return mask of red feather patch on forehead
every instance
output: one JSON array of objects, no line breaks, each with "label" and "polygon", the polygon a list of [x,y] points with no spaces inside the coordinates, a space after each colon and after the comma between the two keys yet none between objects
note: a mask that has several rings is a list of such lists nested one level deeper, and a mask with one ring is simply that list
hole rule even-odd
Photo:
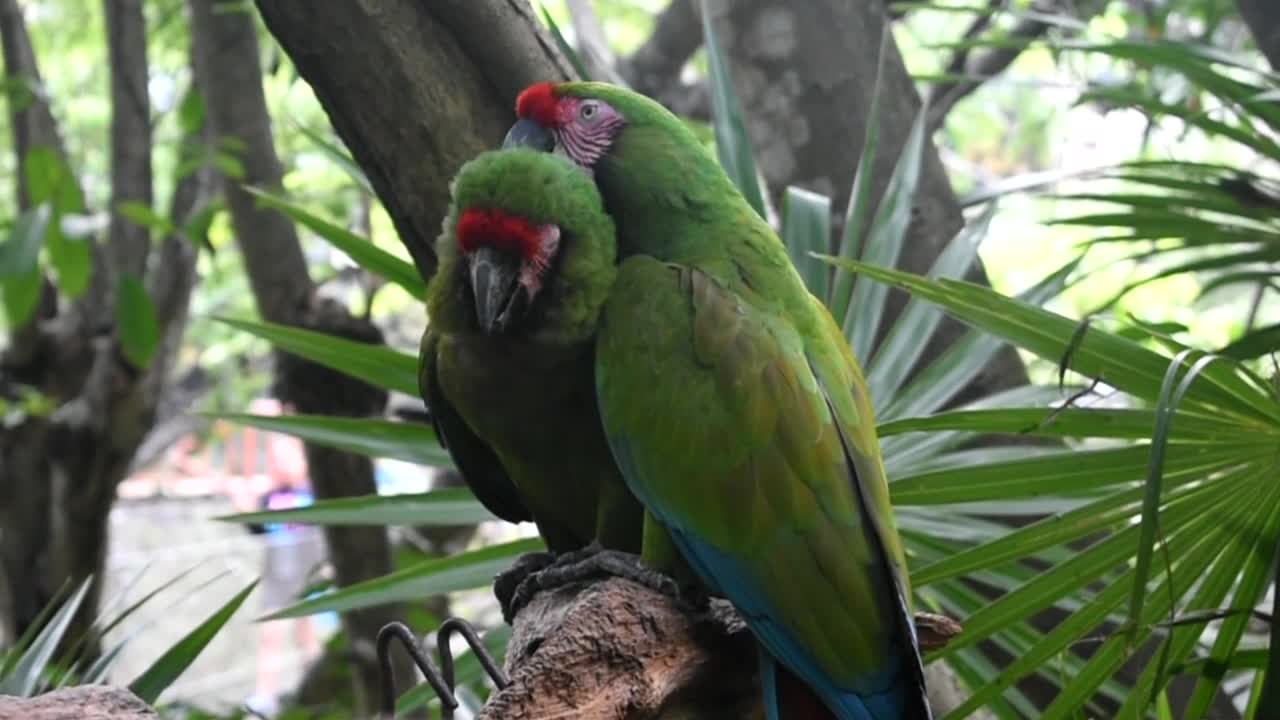
[{"label": "red feather patch on forehead", "polygon": [[560,113],[560,99],[556,92],[555,84],[550,82],[543,82],[528,87],[518,97],[516,107],[517,115],[521,118],[532,120],[545,127],[551,128],[561,124]]},{"label": "red feather patch on forehead", "polygon": [[537,256],[541,248],[542,236],[537,227],[526,218],[508,213],[500,209],[482,209],[472,208],[463,212],[457,224],[457,236],[460,249],[465,253],[469,253],[481,247],[489,247],[519,254],[523,260],[529,260]]}]

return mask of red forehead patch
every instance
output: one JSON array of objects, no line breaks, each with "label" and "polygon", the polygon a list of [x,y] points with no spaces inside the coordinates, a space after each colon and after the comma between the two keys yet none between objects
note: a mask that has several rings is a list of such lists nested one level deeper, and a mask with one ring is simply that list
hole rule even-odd
[{"label": "red forehead patch", "polygon": [[551,128],[560,125],[559,110],[560,99],[556,93],[554,82],[543,82],[528,87],[518,97],[516,107],[517,115],[521,118],[532,120],[545,127]]},{"label": "red forehead patch", "polygon": [[521,258],[527,260],[536,256],[540,248],[541,237],[536,227],[527,218],[507,213],[500,209],[484,209],[472,208],[463,212],[457,224],[457,236],[460,249],[465,253],[469,253],[480,247],[490,247],[519,254]]}]

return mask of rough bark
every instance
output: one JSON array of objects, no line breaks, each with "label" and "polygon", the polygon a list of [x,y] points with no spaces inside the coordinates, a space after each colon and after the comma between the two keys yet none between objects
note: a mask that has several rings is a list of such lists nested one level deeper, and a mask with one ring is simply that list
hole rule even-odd
[{"label": "rough bark", "polygon": [[[523,0],[443,0],[427,3],[392,0],[369,5],[358,3],[327,4],[321,12],[311,0],[257,0],[266,24],[315,92],[341,138],[364,169],[422,275],[428,278],[436,266],[432,247],[447,208],[449,181],[464,162],[499,143],[514,119],[514,100],[519,90],[535,81],[570,77],[570,71]],[[485,41],[461,43],[458,38],[481,38]]]},{"label": "rough bark", "polygon": [[[731,64],[735,91],[746,110],[748,130],[776,207],[787,185],[803,187],[832,197],[834,208],[844,208],[847,202],[863,144],[872,98],[878,96],[880,104],[880,136],[872,176],[872,188],[884,189],[922,104],[895,44],[886,49],[886,65],[878,87],[876,77],[881,38],[888,19],[879,3],[821,0],[789,5],[763,0],[711,0],[706,4]],[[939,252],[963,225],[963,216],[933,143],[927,143],[900,268],[919,273],[926,273]],[[979,378],[957,397],[959,402],[1025,383],[1028,376],[1014,350],[1003,349]],[[921,360],[927,363],[968,330],[949,317],[940,325]],[[904,306],[906,297],[896,292],[892,293],[881,335]],[[985,273],[977,264],[968,279],[986,283]]]},{"label": "rough bark", "polygon": [[156,712],[127,689],[95,685],[90,685],[59,690],[32,698],[22,698],[10,696],[0,696],[0,720],[148,720],[159,717]]},{"label": "rough bark", "polygon": [[1273,0],[1237,0],[1237,6],[1242,17],[1248,27],[1257,47],[1267,59],[1273,70],[1280,71],[1280,6]]},{"label": "rough bark", "polygon": [[[219,12],[220,0],[189,0],[197,82],[204,94],[211,131],[221,143],[232,137],[242,143],[243,178],[225,178],[224,186],[235,234],[260,314],[271,321],[380,344],[382,335],[369,321],[352,317],[335,303],[320,298],[309,275],[295,226],[284,214],[258,207],[243,185],[280,190],[283,170],[274,146],[262,84],[258,38],[253,16],[242,12]],[[387,399],[384,392],[292,356],[277,356],[277,395],[301,412],[356,416],[381,415]],[[325,528],[326,543],[338,586],[346,586],[389,573],[393,569],[389,542],[384,528]],[[307,444],[309,478],[317,499],[377,494],[370,459]],[[368,715],[377,698],[378,667],[371,643],[381,625],[400,618],[401,607],[390,605],[343,614],[343,623],[354,653],[357,712]],[[329,16],[328,7],[322,13],[307,5],[318,23]],[[348,49],[362,47],[356,41]]]},{"label": "rough bark", "polygon": [[[45,287],[45,305],[29,325],[19,330],[0,362],[0,385],[29,384],[53,400],[57,408],[49,418],[29,418],[0,437],[0,493],[13,501],[0,504],[0,527],[4,532],[0,583],[6,603],[0,610],[8,632],[24,630],[61,584],[101,576],[107,539],[107,518],[119,483],[154,416],[185,321],[186,304],[194,279],[194,257],[168,254],[145,275],[149,237],[113,215],[107,253],[95,242],[89,291],[73,302],[58,303],[52,284]],[[114,201],[130,200],[151,204],[150,136],[144,19],[139,2],[107,2],[112,112],[111,170]],[[49,147],[66,162],[66,155],[41,81],[35,54],[16,1],[0,1],[0,28],[7,73],[24,81],[31,93],[10,107],[19,172],[18,207],[29,207],[31,200],[24,173],[28,151],[37,146]],[[162,346],[146,369],[136,367],[123,356],[113,327],[112,284],[121,268],[154,286],[165,285],[167,307],[160,318]],[[95,581],[69,635],[90,637],[87,624],[96,610],[98,585]],[[184,223],[192,204],[175,201],[174,224]]]}]

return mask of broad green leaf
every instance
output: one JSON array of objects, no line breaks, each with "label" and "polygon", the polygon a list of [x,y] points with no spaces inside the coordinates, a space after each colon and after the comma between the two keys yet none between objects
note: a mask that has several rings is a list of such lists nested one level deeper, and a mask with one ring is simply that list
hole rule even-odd
[{"label": "broad green leaf", "polygon": [[302,508],[244,513],[220,517],[216,519],[230,522],[260,524],[293,522],[324,526],[353,526],[374,525],[397,526],[448,526],[474,524],[495,519],[466,488],[448,488],[419,494],[379,495],[323,500]]},{"label": "broad green leaf", "polygon": [[1178,383],[1183,364],[1194,352],[1186,349],[1175,357],[1164,377],[1155,413],[1155,425],[1153,430],[1141,520],[1141,533],[1135,565],[1135,580],[1129,608],[1130,630],[1128,634],[1129,648],[1133,648],[1137,640],[1137,626],[1145,601],[1152,556],[1156,549],[1165,460],[1175,412],[1191,384],[1216,356],[1202,357],[1193,364]]},{"label": "broad green leaf", "polygon": [[[953,554],[913,571],[911,577],[913,585],[923,586],[964,575],[1030,556],[1044,549],[1064,544],[1129,521],[1140,512],[1144,488],[1136,487],[1114,493],[1104,498],[1065,513],[1049,515],[1023,527],[1011,531],[999,538]],[[1176,499],[1210,497],[1220,489],[1202,485],[1170,496],[1170,504]]]},{"label": "broad green leaf", "polygon": [[[927,103],[922,106],[908,135],[866,238],[861,255],[863,262],[886,267],[895,267],[905,242],[912,214],[914,196],[920,173],[921,159],[926,139]],[[852,296],[843,319],[842,328],[852,347],[855,357],[870,358],[874,349],[873,344],[882,320],[888,288],[880,283],[869,282],[864,278],[855,284]]]},{"label": "broad green leaf", "polygon": [[544,546],[540,538],[529,538],[485,547],[444,558],[433,559],[385,576],[346,587],[328,594],[306,600],[262,617],[261,621],[331,612],[341,612],[391,603],[417,601],[430,596],[485,586],[493,581],[494,576],[510,567],[521,554],[543,550]]},{"label": "broad green leaf", "polygon": [[[1011,433],[1053,437],[1150,439],[1155,419],[1154,411],[1145,409],[1075,408],[1042,408],[1002,408],[990,410],[956,410],[927,417],[898,420],[878,425],[877,432],[882,439],[909,432],[936,432],[950,430],[978,433]],[[1241,432],[1252,433],[1258,429],[1219,416],[1181,411],[1178,415],[1178,431],[1168,439],[1172,442],[1230,440],[1239,440]],[[1280,428],[1264,431],[1280,440]]]},{"label": "broad green leaf", "polygon": [[315,362],[376,386],[414,396],[418,396],[417,358],[384,346],[357,342],[303,329],[270,323],[262,323],[226,318],[217,318],[222,322],[266,340],[279,349]]},{"label": "broad green leaf", "polygon": [[[1280,619],[1280,592],[1273,591],[1273,600],[1266,658],[1265,671],[1261,686],[1255,689],[1251,701],[1259,707],[1272,708],[1280,707]],[[1275,543],[1273,578],[1280,578],[1280,542]],[[1229,661],[1238,661],[1240,657],[1248,652],[1237,648]],[[1250,717],[1262,717],[1256,713]]]},{"label": "broad green leaf", "polygon": [[62,642],[75,616],[80,609],[93,578],[86,578],[63,602],[43,626],[29,645],[25,646],[11,665],[7,664],[6,671],[0,679],[0,695],[14,695],[20,697],[30,697],[39,691],[43,680],[50,669],[50,664],[58,647]]},{"label": "broad green leaf", "polygon": [[208,237],[209,231],[218,214],[225,210],[222,200],[214,199],[188,218],[182,228],[183,237],[198,249],[207,250],[210,254],[214,254],[214,249]]},{"label": "broad green leaf", "polygon": [[[1078,327],[1078,322],[1030,304],[1004,296],[989,288],[958,280],[930,280],[913,274],[837,258],[826,258],[829,262],[901,288],[944,307],[948,312],[965,322],[994,334],[1055,363],[1059,361]],[[1160,385],[1169,359],[1130,340],[1091,327],[1071,357],[1071,369],[1087,377],[1098,378],[1139,398],[1153,401],[1158,397]],[[1220,372],[1204,372],[1205,381],[1190,386],[1185,399],[1275,424],[1280,419],[1280,408],[1260,400],[1259,392],[1244,378],[1225,368]]]},{"label": "broad green leaf", "polygon": [[85,206],[78,180],[55,150],[44,146],[30,148],[25,158],[25,168],[31,205],[49,204],[52,211],[51,221],[47,226],[45,242],[51,264],[57,276],[58,285],[72,298],[78,297],[88,288],[92,269],[92,250],[90,241],[69,238],[61,229],[61,219],[64,215],[84,213]]},{"label": "broad green leaf", "polygon": [[[918,361],[943,316],[938,308],[913,296],[887,333],[868,363],[868,383],[879,412],[895,396]],[[981,240],[985,237],[995,210],[995,203],[990,203],[978,219],[966,225],[947,245],[935,260],[929,272],[929,277],[963,277],[975,259]]]},{"label": "broad green leaf", "polygon": [[346,254],[361,267],[400,286],[413,297],[421,299],[427,294],[425,282],[412,264],[380,248],[369,240],[321,218],[295,203],[257,188],[247,187],[247,191],[258,199],[259,204],[281,211],[297,222],[303,225]]},{"label": "broad green leaf", "polygon": [[15,328],[22,327],[31,319],[39,303],[44,279],[39,269],[33,269],[23,275],[6,279],[0,285],[0,293],[2,293],[6,317],[9,327]]},{"label": "broad green leaf", "polygon": [[[1256,544],[1254,550],[1237,561],[1238,575],[1235,591],[1230,607],[1244,612],[1225,619],[1219,629],[1209,657],[1224,663],[1234,653],[1246,628],[1251,612],[1259,602],[1269,583],[1273,557],[1280,531],[1280,488],[1274,482],[1274,472],[1271,465],[1263,465],[1260,480],[1268,491],[1261,504],[1266,512],[1260,524],[1262,528],[1256,535]],[[1206,666],[1200,677],[1186,706],[1186,716],[1191,717],[1203,717],[1217,692],[1222,676],[1221,671]],[[1235,530],[1244,533],[1254,530],[1246,527]]]},{"label": "broad green leaf", "polygon": [[178,108],[178,115],[180,127],[184,136],[195,136],[203,129],[206,119],[206,108],[203,97],[193,82],[188,88]]},{"label": "broad green leaf", "polygon": [[[844,220],[844,226],[838,253],[842,257],[853,260],[858,257],[862,244],[860,240],[865,228],[869,227],[871,214],[874,165],[879,148],[880,92],[873,92],[867,114],[867,124],[862,151],[856,169]],[[826,302],[837,324],[846,317],[852,300],[854,275],[836,272],[832,282],[831,293]],[[890,44],[893,40],[887,23],[881,33],[874,88],[881,88]]]},{"label": "broad green leaf", "polygon": [[766,217],[765,203],[749,136],[746,130],[744,118],[733,87],[728,65],[722,53],[712,19],[713,14],[706,9],[706,0],[702,0],[702,21],[706,53],[708,64],[717,154],[722,167],[750,205],[762,217]]},{"label": "broad green leaf", "polygon": [[134,223],[161,235],[166,235],[174,231],[173,223],[168,219],[145,204],[134,201],[124,201],[117,206],[117,213]]},{"label": "broad green leaf", "polygon": [[557,46],[574,69],[580,80],[587,81],[592,80],[585,66],[576,50],[568,43],[558,25],[544,4],[538,3],[541,14]]},{"label": "broad green leaf", "polygon": [[243,603],[258,582],[254,580],[163,654],[146,670],[130,683],[129,688],[137,697],[149,704],[154,704],[162,693],[191,665]]},{"label": "broad green leaf", "polygon": [[1280,323],[1271,325],[1250,331],[1221,350],[1222,355],[1239,360],[1246,360],[1255,358],[1280,350]]},{"label": "broad green leaf", "polygon": [[831,202],[829,197],[792,186],[785,191],[782,219],[782,236],[792,260],[810,293],[822,299],[827,296],[831,269],[811,254],[824,253],[828,251],[831,235]]},{"label": "broad green leaf", "polygon": [[379,419],[302,415],[267,416],[232,413],[215,413],[206,416],[256,428],[270,432],[279,432],[295,436],[309,443],[314,443],[376,458],[390,458],[427,466],[448,467],[452,465],[451,457],[441,446],[432,427],[417,423],[398,422]]},{"label": "broad green leaf", "polygon": [[[1022,655],[1018,656],[985,686],[976,690],[971,697],[947,715],[946,720],[958,720],[967,716],[1018,680],[1032,672],[1098,627],[1127,595],[1132,581],[1132,571],[1126,571],[1119,576],[1111,578],[1090,600],[1084,607],[1074,611],[1043,637],[1042,641]],[[1225,530],[1209,516],[1193,517],[1195,513],[1185,528],[1171,533],[1169,549],[1172,554],[1187,556],[1194,550],[1197,557],[1187,557],[1187,561],[1211,557],[1217,549],[1213,541]],[[1025,615],[1025,609],[1007,601],[1007,594],[974,614],[987,616],[982,621],[997,624],[1008,621],[1009,617]],[[965,631],[957,639],[969,646],[974,638],[966,638],[974,615],[965,621]],[[1079,708],[1091,693],[1083,693],[1065,707]],[[1131,541],[1136,538],[1136,528],[1131,528],[1120,534]],[[1100,545],[1095,545],[1080,555],[1095,553]],[[949,653],[953,650],[949,646],[941,652]],[[1114,536],[1108,542],[1115,542],[1119,536]]]},{"label": "broad green leaf", "polygon": [[[1170,628],[1154,661],[1148,663],[1119,712],[1118,717],[1138,717],[1141,707],[1150,704],[1151,697],[1162,689],[1171,677],[1170,667],[1181,664],[1195,648],[1209,621],[1182,623]],[[1188,617],[1198,611],[1217,609],[1239,575],[1239,556],[1249,552],[1258,540],[1250,533],[1233,531],[1224,542],[1218,557],[1191,599],[1179,609],[1179,616]],[[1243,520],[1243,527],[1255,527],[1266,511],[1266,506],[1255,504]]]},{"label": "broad green leaf", "polygon": [[[1209,515],[1201,519],[1206,525],[1195,533],[1194,549],[1173,548],[1172,541],[1168,556],[1178,558],[1172,577],[1166,577],[1150,594],[1140,621],[1144,626],[1158,622],[1168,614],[1174,602],[1202,578],[1208,563],[1221,552],[1223,541],[1237,524]],[[1098,685],[1120,668],[1128,656],[1127,641],[1124,635],[1114,635],[1105,641],[1082,670],[1076,674],[1042,716],[1054,720],[1071,717],[1084,699],[1091,695]],[[1236,517],[1243,511],[1252,510],[1252,503],[1236,502]],[[1203,717],[1202,713],[1194,713],[1188,710],[1187,717]],[[1246,497],[1242,495],[1232,499],[1239,500]]]},{"label": "broad green leaf", "polygon": [[0,280],[7,281],[14,278],[21,278],[30,274],[36,269],[40,250],[43,244],[51,214],[50,204],[42,203],[22,212],[15,221],[3,246],[0,246]]},{"label": "broad green leaf", "polygon": [[301,124],[297,124],[296,128],[307,138],[328,158],[348,175],[363,192],[369,195],[373,195],[374,191],[370,182],[364,172],[345,149],[321,134]]},{"label": "broad green leaf", "polygon": [[[1149,451],[1147,447],[1135,446],[1114,449],[1067,451],[1019,460],[934,471],[901,478],[889,483],[894,505],[927,505],[998,500],[1067,491],[1081,491],[1141,480],[1145,475],[1149,462]],[[1178,445],[1168,448],[1165,477],[1202,475],[1265,456],[1266,450],[1255,446],[1220,444],[1210,445]]]},{"label": "broad green leaf", "polygon": [[[876,412],[881,421],[924,415],[939,410],[983,371],[1003,346],[978,329],[973,329],[956,340],[937,358],[914,377],[906,387],[888,395],[890,399],[887,407]],[[1078,258],[1067,263],[1018,296],[1020,301],[1038,305],[1061,293],[1079,261]],[[922,299],[913,295],[913,301]]]},{"label": "broad green leaf", "polygon": [[119,277],[116,317],[121,349],[126,358],[138,368],[147,369],[160,345],[161,333],[155,309],[144,285],[137,277],[123,271]]}]

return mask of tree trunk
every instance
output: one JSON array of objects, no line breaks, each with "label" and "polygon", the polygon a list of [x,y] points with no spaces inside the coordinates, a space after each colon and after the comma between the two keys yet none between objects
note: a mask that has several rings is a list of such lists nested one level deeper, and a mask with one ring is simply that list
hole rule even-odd
[{"label": "tree trunk", "polygon": [[[280,212],[259,208],[244,184],[279,191],[283,171],[274,146],[262,84],[258,38],[253,15],[222,10],[223,0],[189,0],[197,81],[205,96],[209,121],[217,138],[237,138],[243,145],[244,178],[225,178],[224,187],[235,233],[261,316],[270,321],[381,344],[381,333],[367,320],[353,318],[341,306],[317,297],[293,223]],[[384,392],[293,356],[277,355],[276,387],[279,398],[304,413],[357,416],[381,415],[387,398]],[[326,544],[338,585],[346,586],[392,572],[392,557],[385,527],[325,528]],[[379,671],[372,645],[379,627],[402,616],[398,604],[345,613],[342,622],[354,652],[357,710],[361,717],[371,714],[377,697]],[[371,461],[367,458],[307,444],[309,479],[317,499],[377,494]],[[319,13],[308,3],[317,23],[330,15],[330,7]],[[361,48],[363,43],[354,41],[347,49]]]},{"label": "tree trunk", "polygon": [[[46,280],[42,305],[30,323],[18,329],[0,362],[0,388],[28,385],[52,400],[55,410],[47,418],[29,417],[0,437],[0,495],[13,500],[0,504],[0,530],[5,538],[0,555],[0,621],[10,638],[26,629],[60,586],[95,578],[67,637],[74,640],[84,636],[91,655],[96,644],[90,633],[108,544],[107,521],[116,491],[153,419],[156,406],[163,395],[185,322],[187,302],[194,280],[194,254],[173,250],[183,239],[166,237],[160,257],[148,267],[150,234],[113,213],[106,245],[92,243],[92,273],[87,292],[59,310],[55,288]],[[140,0],[105,0],[111,79],[111,148],[112,208],[126,200],[151,205],[151,144],[144,17]],[[49,148],[66,163],[63,145],[41,84],[35,54],[16,0],[0,0],[0,34],[8,76],[22,78],[33,91],[28,99],[10,104],[19,174],[16,186],[19,208],[31,207],[26,175],[27,154],[35,147]],[[123,272],[164,293],[152,297],[168,303],[159,314],[161,345],[146,368],[137,367],[123,355],[114,325],[114,287]],[[185,189],[176,194],[171,218],[179,227],[197,206],[201,172],[184,181]]]},{"label": "tree trunk", "polygon": [[1267,59],[1273,70],[1280,71],[1280,6],[1273,0],[1237,0],[1237,6],[1259,49]]}]

